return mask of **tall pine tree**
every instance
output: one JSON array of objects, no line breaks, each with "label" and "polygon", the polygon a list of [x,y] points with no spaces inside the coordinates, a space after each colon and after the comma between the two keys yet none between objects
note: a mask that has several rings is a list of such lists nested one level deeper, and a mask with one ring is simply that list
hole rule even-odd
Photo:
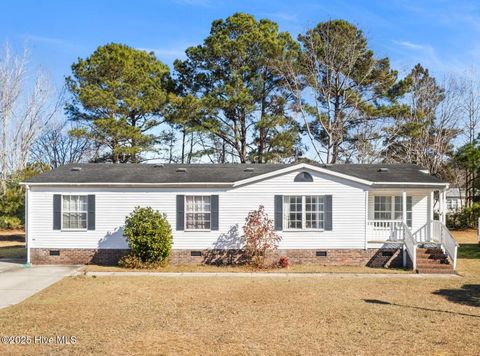
[{"label": "tall pine tree", "polygon": [[154,54],[132,48],[121,44],[112,43],[97,48],[93,54],[86,59],[80,59],[72,65],[72,75],[66,78],[67,87],[72,95],[71,101],[67,107],[67,111],[72,119],[81,123],[82,127],[72,131],[73,135],[86,137],[94,143],[98,150],[97,161],[110,161],[114,163],[135,162],[141,161],[143,154],[151,150],[157,139],[151,130],[162,123],[161,116],[166,104],[171,84],[168,67],[157,59]]}]

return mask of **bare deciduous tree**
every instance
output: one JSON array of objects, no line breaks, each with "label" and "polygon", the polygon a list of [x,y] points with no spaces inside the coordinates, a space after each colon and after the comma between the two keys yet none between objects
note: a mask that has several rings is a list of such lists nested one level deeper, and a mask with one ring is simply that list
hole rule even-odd
[{"label": "bare deciduous tree", "polygon": [[27,50],[20,56],[13,54],[9,46],[5,45],[4,49],[0,56],[0,135],[1,139],[0,146],[0,161],[1,177],[0,182],[2,194],[5,190],[7,178],[10,173],[26,167],[31,151],[31,147],[49,121],[59,112],[63,105],[62,95],[57,95],[45,73],[27,71]]},{"label": "bare deciduous tree", "polygon": [[0,154],[0,161],[1,177],[0,181],[1,189],[2,194],[6,188],[6,182],[9,170],[8,163],[8,157],[10,146],[10,127],[16,103],[18,102],[25,73],[27,53],[25,51],[21,57],[13,55],[9,45],[6,43],[1,54],[0,52],[0,127],[1,131]]},{"label": "bare deciduous tree", "polygon": [[94,147],[86,138],[71,136],[68,132],[70,128],[68,122],[52,122],[45,126],[43,132],[33,144],[30,150],[30,156],[32,161],[39,162],[43,162],[48,164],[53,168],[66,164],[88,161],[94,154]]},{"label": "bare deciduous tree", "polygon": [[387,92],[396,79],[395,72],[390,70],[388,59],[374,59],[372,51],[368,48],[366,39],[362,32],[353,25],[341,20],[324,22],[299,37],[302,47],[302,52],[299,58],[278,63],[278,70],[286,77],[289,88],[295,99],[294,111],[299,115],[304,124],[304,128],[318,159],[324,163],[335,163],[350,156],[349,144],[359,138],[351,136],[356,127],[367,122],[382,118],[382,105],[388,101]]}]

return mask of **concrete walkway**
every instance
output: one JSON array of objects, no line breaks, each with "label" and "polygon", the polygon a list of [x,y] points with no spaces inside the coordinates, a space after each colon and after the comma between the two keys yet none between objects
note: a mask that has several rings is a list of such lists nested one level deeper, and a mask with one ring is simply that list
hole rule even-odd
[{"label": "concrete walkway", "polygon": [[18,303],[67,276],[72,275],[79,269],[79,266],[26,266],[20,261],[5,261],[0,260],[0,309]]},{"label": "concrete walkway", "polygon": [[79,271],[75,275],[82,275],[99,277],[120,276],[141,276],[164,277],[239,277],[262,278],[337,278],[359,278],[382,279],[393,279],[397,278],[404,279],[419,279],[438,278],[442,279],[447,278],[462,278],[458,275],[454,274],[420,274],[408,273],[404,274],[380,273],[290,273],[274,272],[270,273],[262,272],[145,272],[141,271],[135,272],[83,272]]}]

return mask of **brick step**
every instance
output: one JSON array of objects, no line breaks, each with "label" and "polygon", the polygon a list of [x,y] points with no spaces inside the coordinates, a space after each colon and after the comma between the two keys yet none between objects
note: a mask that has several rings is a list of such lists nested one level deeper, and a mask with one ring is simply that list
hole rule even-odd
[{"label": "brick step", "polygon": [[442,254],[444,253],[442,249],[440,248],[417,248],[417,254]]},{"label": "brick step", "polygon": [[417,256],[423,258],[428,258],[435,259],[442,258],[446,258],[449,256],[445,253],[439,253],[435,254],[427,253],[418,253],[417,251]]},{"label": "brick step", "polygon": [[448,257],[447,255],[437,256],[421,256],[417,255],[417,260],[428,261],[448,261]]},{"label": "brick step", "polygon": [[447,269],[451,269],[452,267],[453,266],[448,263],[429,263],[417,262],[417,268],[430,268]]}]

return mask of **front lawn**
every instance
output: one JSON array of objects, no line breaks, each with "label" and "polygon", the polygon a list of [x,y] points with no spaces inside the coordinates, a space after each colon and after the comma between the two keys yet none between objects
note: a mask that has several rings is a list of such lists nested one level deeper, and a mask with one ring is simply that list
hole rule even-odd
[{"label": "front lawn", "polygon": [[425,277],[404,279],[392,275],[387,278],[376,278],[366,275],[357,276],[332,274],[325,277],[296,278],[198,277],[69,277],[17,305],[0,311],[0,328],[2,335],[77,336],[76,345],[0,345],[0,354],[21,354],[32,355],[52,353],[84,355],[89,354],[195,354],[199,355],[222,354],[349,354],[372,355],[387,354],[424,355],[480,355],[480,258],[461,258],[458,262],[460,277],[438,278]]},{"label": "front lawn", "polygon": [[0,345],[0,354],[11,353],[33,354],[55,352],[83,355],[88,354],[363,354],[385,354],[386,350],[394,354],[451,354],[474,355],[480,353],[480,339],[477,334],[480,324],[479,278],[419,279],[373,279],[369,277],[342,277],[333,275],[325,278],[201,278],[179,277],[171,278],[149,277],[75,277],[67,278],[20,304],[0,311],[0,329],[3,335],[77,336],[77,345],[32,345],[28,346]]}]

